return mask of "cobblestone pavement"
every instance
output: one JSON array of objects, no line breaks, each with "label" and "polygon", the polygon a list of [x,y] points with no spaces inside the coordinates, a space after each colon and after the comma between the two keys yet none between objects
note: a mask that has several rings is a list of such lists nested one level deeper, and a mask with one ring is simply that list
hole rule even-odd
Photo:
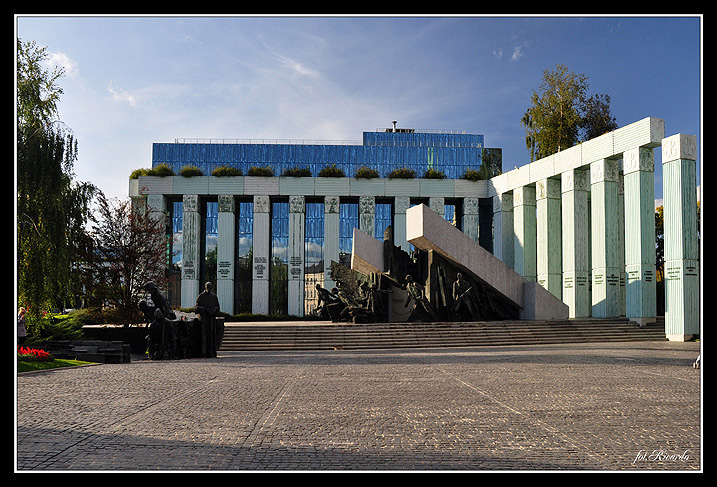
[{"label": "cobblestone pavement", "polygon": [[222,352],[218,358],[160,361],[136,360],[129,364],[110,364],[19,375],[17,381],[17,430],[16,471],[209,471],[305,471],[592,470],[646,470],[701,471],[701,370],[691,366],[700,350],[699,343],[633,342],[628,343],[402,350],[299,352]]}]

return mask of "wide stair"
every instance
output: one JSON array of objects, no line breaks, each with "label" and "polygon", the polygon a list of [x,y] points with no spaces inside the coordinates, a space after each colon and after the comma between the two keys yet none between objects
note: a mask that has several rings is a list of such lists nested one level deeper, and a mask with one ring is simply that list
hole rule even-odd
[{"label": "wide stair", "polygon": [[321,322],[300,322],[226,323],[220,351],[353,350],[410,348],[467,347],[630,341],[665,341],[664,318],[660,317],[656,322],[641,328],[624,318],[604,319],[575,319],[555,321],[511,321],[452,323],[380,323],[360,324]]}]

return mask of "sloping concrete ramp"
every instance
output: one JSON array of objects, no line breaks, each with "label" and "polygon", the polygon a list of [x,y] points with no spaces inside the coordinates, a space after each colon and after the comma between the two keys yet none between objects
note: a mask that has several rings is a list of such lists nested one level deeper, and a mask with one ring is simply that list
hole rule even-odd
[{"label": "sloping concrete ramp", "polygon": [[568,306],[536,282],[529,282],[499,259],[494,256],[427,206],[421,204],[408,209],[406,213],[406,240],[418,248],[426,251],[432,250],[479,279],[503,296],[520,307],[519,318],[525,320],[551,320],[568,318]]}]

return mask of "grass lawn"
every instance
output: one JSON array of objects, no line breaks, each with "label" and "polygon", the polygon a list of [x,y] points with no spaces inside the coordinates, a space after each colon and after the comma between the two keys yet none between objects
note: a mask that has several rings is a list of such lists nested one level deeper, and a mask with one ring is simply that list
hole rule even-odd
[{"label": "grass lawn", "polygon": [[24,361],[18,360],[17,365],[17,372],[24,372],[42,370],[63,367],[77,366],[90,364],[93,362],[89,362],[74,360],[58,359],[47,361]]}]

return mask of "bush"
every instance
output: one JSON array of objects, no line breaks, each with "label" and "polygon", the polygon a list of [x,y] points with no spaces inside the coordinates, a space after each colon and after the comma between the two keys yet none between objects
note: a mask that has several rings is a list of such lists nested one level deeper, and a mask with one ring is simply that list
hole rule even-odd
[{"label": "bush", "polygon": [[149,176],[151,169],[142,168],[141,169],[137,169],[132,172],[130,176],[130,179],[138,179],[139,176]]},{"label": "bush", "polygon": [[361,166],[355,173],[355,178],[360,179],[369,179],[378,178],[380,174],[376,170],[369,168],[365,166]]},{"label": "bush", "polygon": [[334,164],[324,167],[318,174],[319,177],[345,177],[345,174],[343,170],[339,168]]},{"label": "bush", "polygon": [[46,341],[61,340],[71,340],[82,339],[84,336],[82,328],[83,322],[74,318],[71,314],[65,315],[57,315],[49,313],[40,316],[36,316],[26,315],[26,319],[28,336],[28,341],[38,343]]},{"label": "bush", "polygon": [[189,165],[182,167],[180,170],[179,175],[183,177],[191,177],[202,176],[203,174],[201,170],[198,167],[190,165]]},{"label": "bush", "polygon": [[426,171],[423,176],[424,179],[444,179],[446,178],[445,174],[441,171],[437,170],[431,168]]},{"label": "bush", "polygon": [[416,177],[416,173],[412,170],[404,167],[405,168],[398,168],[393,170],[388,176],[389,179],[410,179]]},{"label": "bush", "polygon": [[161,177],[170,176],[175,176],[173,171],[166,163],[162,163],[151,169],[143,168],[137,169],[132,172],[129,179],[136,179],[141,176],[157,176]]},{"label": "bush", "polygon": [[284,170],[281,176],[290,177],[311,177],[313,172],[308,168],[292,168]]},{"label": "bush", "polygon": [[161,163],[156,166],[150,170],[148,175],[153,176],[165,177],[170,176],[174,176],[175,174],[171,167],[165,163]]},{"label": "bush", "polygon": [[274,177],[274,171],[272,167],[266,166],[262,167],[258,166],[253,166],[248,169],[247,174],[249,176]]},{"label": "bush", "polygon": [[470,169],[466,171],[466,172],[462,177],[462,179],[470,180],[471,181],[475,181],[482,180],[483,178],[481,172],[477,170],[470,170]]},{"label": "bush", "polygon": [[214,169],[211,173],[212,176],[219,177],[223,177],[242,176],[243,172],[239,168],[226,166],[222,166]]}]

